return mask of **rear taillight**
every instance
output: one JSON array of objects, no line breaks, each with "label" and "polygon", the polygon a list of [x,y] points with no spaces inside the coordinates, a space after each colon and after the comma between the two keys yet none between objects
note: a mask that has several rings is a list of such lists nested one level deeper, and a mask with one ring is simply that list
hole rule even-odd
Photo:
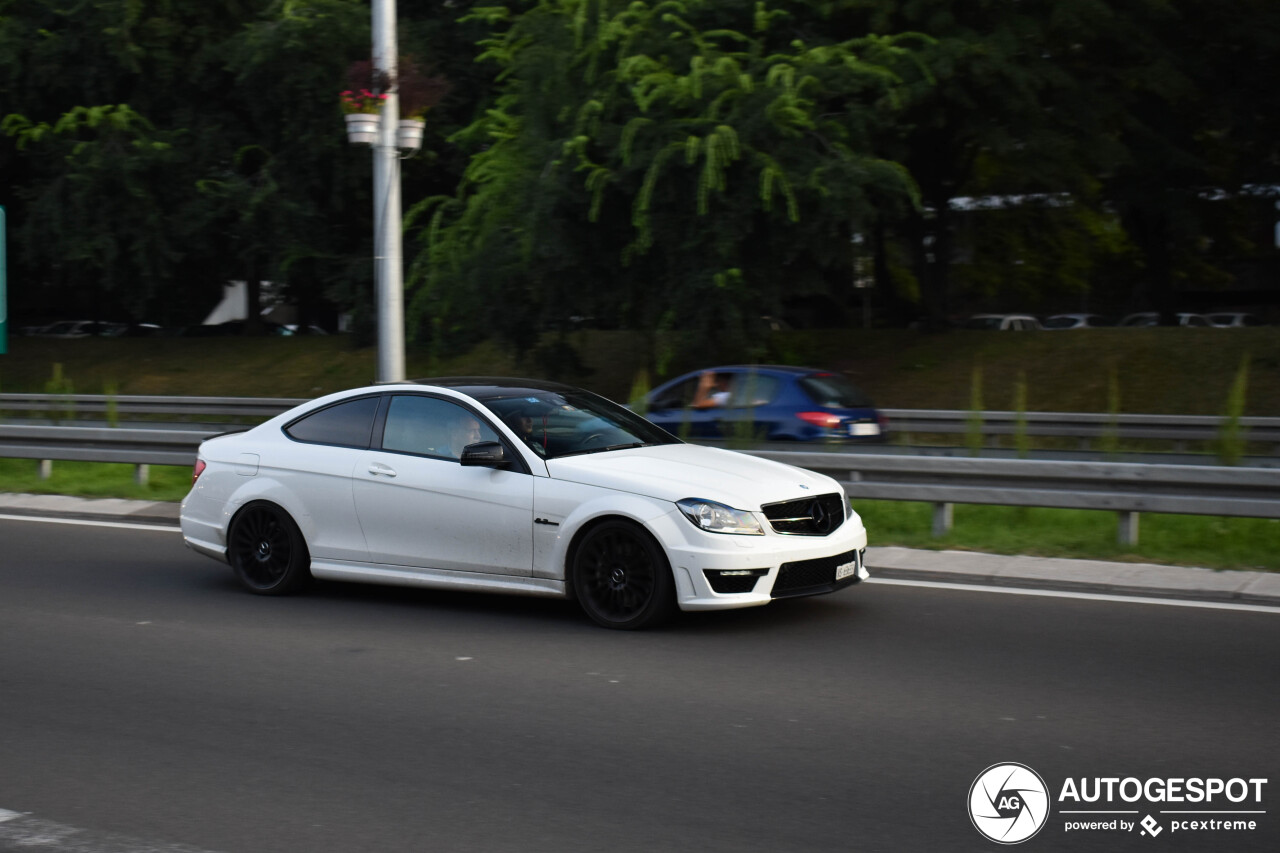
[{"label": "rear taillight", "polygon": [[197,458],[193,468],[192,481],[193,486],[207,466],[204,460]]},{"label": "rear taillight", "polygon": [[795,416],[805,422],[821,428],[830,429],[835,429],[841,424],[842,418],[838,415],[828,412],[814,412],[798,412]]}]

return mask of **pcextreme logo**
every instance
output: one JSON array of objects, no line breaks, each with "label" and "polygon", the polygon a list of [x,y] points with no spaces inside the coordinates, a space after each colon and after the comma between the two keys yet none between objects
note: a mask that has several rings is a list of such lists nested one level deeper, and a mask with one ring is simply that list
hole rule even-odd
[{"label": "pcextreme logo", "polygon": [[[1191,777],[1147,778],[1111,776],[1103,777],[1069,777],[1064,780],[1056,798],[1062,832],[1134,833],[1152,840],[1168,830],[1167,838],[1196,834],[1250,833],[1258,829],[1267,812],[1262,802],[1267,778],[1225,778]],[[1026,765],[1008,762],[990,766],[975,779],[969,790],[968,809],[972,823],[984,837],[1001,844],[1017,844],[1031,839],[1049,822],[1052,802],[1043,777]]]}]

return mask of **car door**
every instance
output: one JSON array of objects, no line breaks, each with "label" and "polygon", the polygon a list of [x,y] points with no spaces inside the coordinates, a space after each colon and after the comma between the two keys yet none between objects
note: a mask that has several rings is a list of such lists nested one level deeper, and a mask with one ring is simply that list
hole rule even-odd
[{"label": "car door", "polygon": [[532,571],[533,477],[523,471],[464,466],[457,460],[465,443],[501,440],[485,415],[452,400],[424,394],[392,394],[381,436],[375,438],[375,448],[365,452],[352,473],[356,509],[372,561],[393,566],[529,576]]},{"label": "car door", "polygon": [[351,474],[369,446],[382,395],[372,394],[315,409],[290,422],[282,428],[283,439],[267,454],[242,454],[239,471],[242,475],[276,479],[285,484],[298,499],[294,509],[300,513],[297,520],[305,531],[310,555],[318,560],[364,561],[368,556],[365,540],[357,520],[352,495]]}]

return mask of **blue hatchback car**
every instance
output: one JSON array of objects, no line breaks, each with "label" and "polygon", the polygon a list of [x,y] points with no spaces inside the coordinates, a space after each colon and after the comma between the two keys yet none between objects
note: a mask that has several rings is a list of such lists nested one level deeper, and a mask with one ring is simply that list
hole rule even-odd
[{"label": "blue hatchback car", "polygon": [[887,424],[870,400],[841,374],[809,368],[784,366],[738,365],[711,368],[690,373],[662,385],[647,396],[647,419],[672,433],[695,440],[736,437],[770,441],[885,441]]}]

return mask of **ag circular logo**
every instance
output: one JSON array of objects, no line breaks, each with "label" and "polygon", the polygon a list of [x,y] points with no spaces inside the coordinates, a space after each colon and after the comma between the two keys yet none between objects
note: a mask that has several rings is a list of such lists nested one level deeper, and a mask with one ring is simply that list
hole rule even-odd
[{"label": "ag circular logo", "polygon": [[1032,837],[1045,825],[1049,812],[1049,795],[1043,779],[1031,768],[1017,763],[1000,763],[987,768],[974,781],[969,792],[968,807],[971,820],[978,831],[992,841],[1003,844],[1017,844]]}]

